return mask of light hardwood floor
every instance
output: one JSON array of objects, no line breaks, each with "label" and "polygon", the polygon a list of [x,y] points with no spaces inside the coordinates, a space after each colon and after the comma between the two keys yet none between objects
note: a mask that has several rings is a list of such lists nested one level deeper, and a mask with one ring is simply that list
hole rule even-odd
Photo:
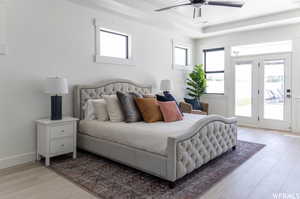
[{"label": "light hardwood floor", "polygon": [[[262,150],[213,187],[201,198],[206,199],[273,199],[273,193],[300,194],[300,137],[274,131],[246,128],[239,128],[239,139],[249,141],[266,144],[267,146]],[[8,169],[0,170],[0,199],[94,199],[95,197],[52,171],[36,163],[23,165]]]}]

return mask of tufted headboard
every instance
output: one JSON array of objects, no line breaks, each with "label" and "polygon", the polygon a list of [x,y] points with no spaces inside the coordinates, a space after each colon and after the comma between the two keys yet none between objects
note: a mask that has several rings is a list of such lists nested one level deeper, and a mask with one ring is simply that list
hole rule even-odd
[{"label": "tufted headboard", "polygon": [[75,86],[74,91],[74,104],[73,102],[74,110],[74,116],[78,118],[83,119],[84,117],[84,108],[86,104],[86,102],[90,99],[97,99],[102,98],[103,95],[109,95],[116,94],[117,91],[126,92],[136,92],[140,94],[151,94],[152,90],[152,86],[142,85],[133,82],[129,80],[117,79],[113,80],[109,80],[100,82],[94,85],[81,85]]}]

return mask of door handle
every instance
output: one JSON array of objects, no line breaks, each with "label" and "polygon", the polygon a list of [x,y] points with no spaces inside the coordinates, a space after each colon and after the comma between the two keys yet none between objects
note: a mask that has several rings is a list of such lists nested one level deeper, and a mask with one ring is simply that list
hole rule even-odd
[{"label": "door handle", "polygon": [[286,92],[287,93],[286,96],[287,98],[291,98],[291,89],[287,89]]}]

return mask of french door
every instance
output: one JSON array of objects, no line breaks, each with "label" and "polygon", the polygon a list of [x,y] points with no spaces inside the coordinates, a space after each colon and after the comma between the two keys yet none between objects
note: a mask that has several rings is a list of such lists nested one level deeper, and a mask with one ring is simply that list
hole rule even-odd
[{"label": "french door", "polygon": [[237,58],[233,60],[234,68],[234,115],[238,118],[239,124],[254,126],[262,128],[285,130],[290,130],[291,126],[291,96],[290,59],[291,59],[289,54],[275,54],[273,55],[269,55]]}]

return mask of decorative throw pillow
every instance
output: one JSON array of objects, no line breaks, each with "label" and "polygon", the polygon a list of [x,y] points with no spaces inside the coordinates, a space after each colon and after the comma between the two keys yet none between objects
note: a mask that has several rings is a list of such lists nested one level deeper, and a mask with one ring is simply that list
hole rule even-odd
[{"label": "decorative throw pillow", "polygon": [[161,102],[173,101],[173,100],[168,98],[168,97],[162,95],[158,95],[157,93],[156,98],[157,100]]},{"label": "decorative throw pillow", "polygon": [[143,98],[143,96],[138,93],[134,92],[129,92],[129,94],[130,94],[135,98]]},{"label": "decorative throw pillow", "polygon": [[[174,96],[168,92],[164,92],[164,96],[160,95],[156,95],[158,101],[163,102],[174,101],[176,104],[179,110],[181,109],[179,109],[179,105],[178,105]],[[183,114],[180,110],[182,116],[183,116]]]},{"label": "decorative throw pillow", "polygon": [[84,108],[84,120],[94,120],[95,118],[94,109],[93,105],[92,100],[88,100],[85,105]]},{"label": "decorative throw pillow", "polygon": [[116,95],[104,95],[103,98],[105,99],[107,106],[107,110],[109,115],[110,121],[115,122],[119,122],[124,121],[124,116],[121,108],[120,103]]},{"label": "decorative throw pillow", "polygon": [[125,93],[117,91],[117,96],[120,102],[121,106],[125,119],[125,121],[129,123],[132,122],[137,122],[142,120],[142,118],[137,106],[134,99],[136,98],[140,98],[143,97],[136,93]]},{"label": "decorative throw pillow", "polygon": [[165,122],[172,122],[176,121],[183,120],[182,114],[181,113],[177,105],[174,101],[169,101],[167,102],[158,102],[161,111]]},{"label": "decorative throw pillow", "polygon": [[85,106],[84,109],[84,119],[87,120],[96,120],[96,116],[94,102],[100,101],[104,101],[105,103],[104,99],[91,99],[87,101]]},{"label": "decorative throw pillow", "polygon": [[170,93],[168,92],[164,92],[164,96],[169,99],[171,99],[168,101],[175,101],[176,103],[176,100],[174,96]]},{"label": "decorative throw pillow", "polygon": [[151,94],[147,94],[142,96],[144,97],[142,98],[156,98],[156,96]]},{"label": "decorative throw pillow", "polygon": [[192,99],[184,98],[184,101],[187,103],[192,105],[193,110],[203,110],[200,103],[199,103],[197,99]]},{"label": "decorative throw pillow", "polygon": [[109,117],[107,109],[107,104],[105,100],[103,99],[99,100],[94,100],[92,101],[94,108],[95,115],[97,120],[102,121],[108,121],[109,119]]},{"label": "decorative throw pillow", "polygon": [[152,123],[152,122],[161,121],[163,120],[163,117],[156,99],[154,98],[136,98],[135,100],[140,111],[145,122]]}]

